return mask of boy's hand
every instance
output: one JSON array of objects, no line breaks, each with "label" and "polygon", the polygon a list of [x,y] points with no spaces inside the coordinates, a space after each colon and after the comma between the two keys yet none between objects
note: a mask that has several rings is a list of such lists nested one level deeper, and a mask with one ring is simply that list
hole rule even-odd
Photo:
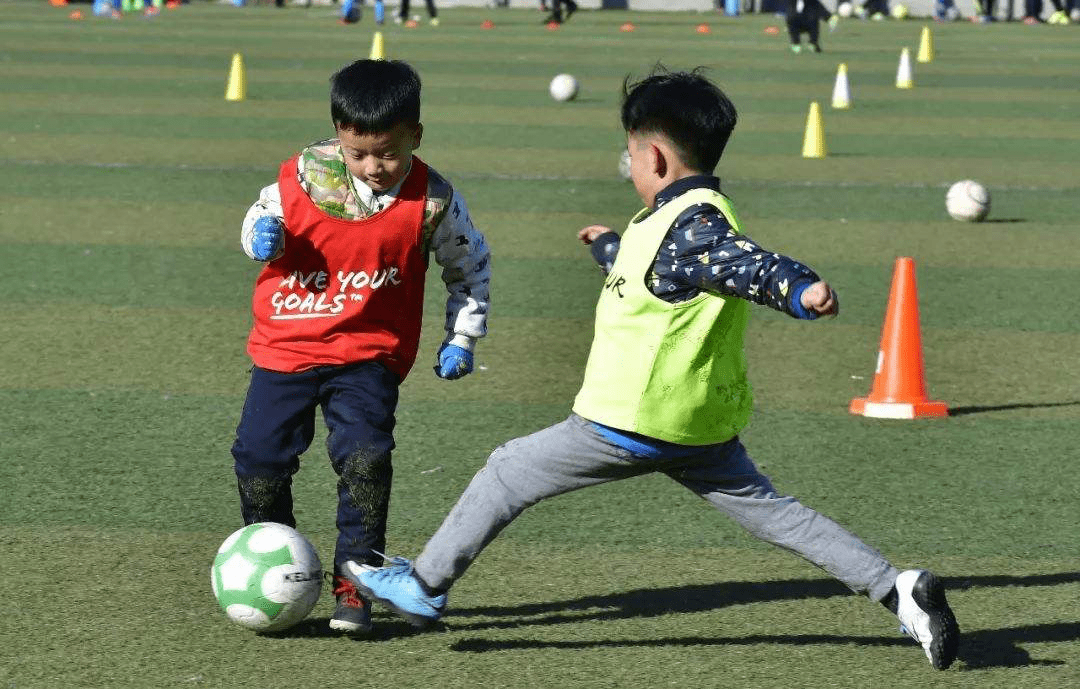
[{"label": "boy's hand", "polygon": [[590,244],[599,236],[605,233],[612,231],[611,228],[600,225],[590,225],[579,230],[577,234],[578,238],[586,245]]},{"label": "boy's hand", "polygon": [[473,370],[473,357],[472,352],[453,344],[445,344],[437,351],[438,365],[434,367],[435,374],[442,379],[453,380],[465,376]]},{"label": "boy's hand", "polygon": [[284,234],[284,229],[279,219],[273,216],[262,216],[257,219],[253,226],[251,248],[252,254],[257,261],[268,261],[276,258],[283,248]]},{"label": "boy's hand", "polygon": [[836,294],[826,282],[820,280],[810,285],[802,292],[800,300],[803,308],[819,316],[837,316],[839,309],[838,298]]}]

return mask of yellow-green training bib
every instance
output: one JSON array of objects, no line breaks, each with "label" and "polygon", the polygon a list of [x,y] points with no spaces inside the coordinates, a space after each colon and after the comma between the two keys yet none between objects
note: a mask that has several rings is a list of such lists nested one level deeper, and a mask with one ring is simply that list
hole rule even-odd
[{"label": "yellow-green training bib", "polygon": [[584,380],[572,409],[578,415],[608,426],[670,442],[691,445],[719,444],[734,437],[749,421],[753,396],[747,380],[743,340],[748,317],[748,302],[704,291],[688,301],[670,304],[652,294],[646,281],[670,226],[685,209],[702,202],[717,207],[738,234],[739,224],[729,200],[717,191],[696,188],[667,203],[650,215],[647,208],[632,219],[623,235],[613,267],[607,277],[597,305],[594,338],[585,371]]}]

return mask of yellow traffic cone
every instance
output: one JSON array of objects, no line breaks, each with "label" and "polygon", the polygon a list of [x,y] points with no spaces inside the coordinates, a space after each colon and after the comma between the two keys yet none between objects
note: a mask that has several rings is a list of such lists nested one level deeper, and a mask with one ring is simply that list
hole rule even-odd
[{"label": "yellow traffic cone", "polygon": [[896,88],[901,89],[909,89],[913,88],[912,70],[910,60],[909,49],[905,47],[902,51],[900,58],[896,80]]},{"label": "yellow traffic cone", "polygon": [[832,108],[837,109],[847,109],[851,107],[850,89],[848,79],[847,68],[845,63],[841,63],[838,68],[832,96]]},{"label": "yellow traffic cone", "polygon": [[804,137],[802,157],[807,158],[826,158],[826,150],[820,110],[818,102],[814,101],[810,105]]},{"label": "yellow traffic cone", "polygon": [[243,59],[240,53],[235,53],[232,58],[231,66],[224,98],[228,101],[243,101],[246,97],[246,79]]},{"label": "yellow traffic cone", "polygon": [[917,62],[922,63],[929,63],[933,61],[934,52],[932,38],[929,26],[924,26],[921,33],[920,42],[917,57]]},{"label": "yellow traffic cone", "polygon": [[384,60],[385,58],[384,40],[381,32],[378,31],[374,33],[369,59],[376,60]]}]

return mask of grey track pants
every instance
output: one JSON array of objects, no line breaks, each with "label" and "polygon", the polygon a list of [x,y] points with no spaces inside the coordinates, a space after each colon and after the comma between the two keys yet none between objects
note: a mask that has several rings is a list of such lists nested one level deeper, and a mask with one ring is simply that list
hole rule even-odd
[{"label": "grey track pants", "polygon": [[430,586],[447,589],[461,576],[486,545],[523,510],[541,500],[591,485],[661,471],[735,520],[755,537],[792,551],[821,568],[853,590],[880,601],[892,587],[898,572],[883,556],[836,523],[798,502],[795,498],[777,495],[767,476],[760,473],[737,438],[721,445],[709,446],[690,456],[643,458],[607,441],[587,420],[573,414],[565,421],[498,447],[476,475],[415,562],[415,572]]}]

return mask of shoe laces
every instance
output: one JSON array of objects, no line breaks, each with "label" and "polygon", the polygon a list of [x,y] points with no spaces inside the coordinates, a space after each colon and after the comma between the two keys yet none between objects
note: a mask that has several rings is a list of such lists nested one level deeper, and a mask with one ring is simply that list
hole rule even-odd
[{"label": "shoe laces", "polygon": [[332,592],[337,598],[339,603],[348,607],[360,608],[364,607],[364,601],[358,593],[354,585],[345,577],[338,575],[332,575],[333,588]]},{"label": "shoe laces", "polygon": [[377,570],[374,575],[386,580],[395,581],[405,578],[415,578],[413,565],[411,561],[406,558],[399,556],[389,556],[373,549],[374,552],[384,558],[388,563]]}]

